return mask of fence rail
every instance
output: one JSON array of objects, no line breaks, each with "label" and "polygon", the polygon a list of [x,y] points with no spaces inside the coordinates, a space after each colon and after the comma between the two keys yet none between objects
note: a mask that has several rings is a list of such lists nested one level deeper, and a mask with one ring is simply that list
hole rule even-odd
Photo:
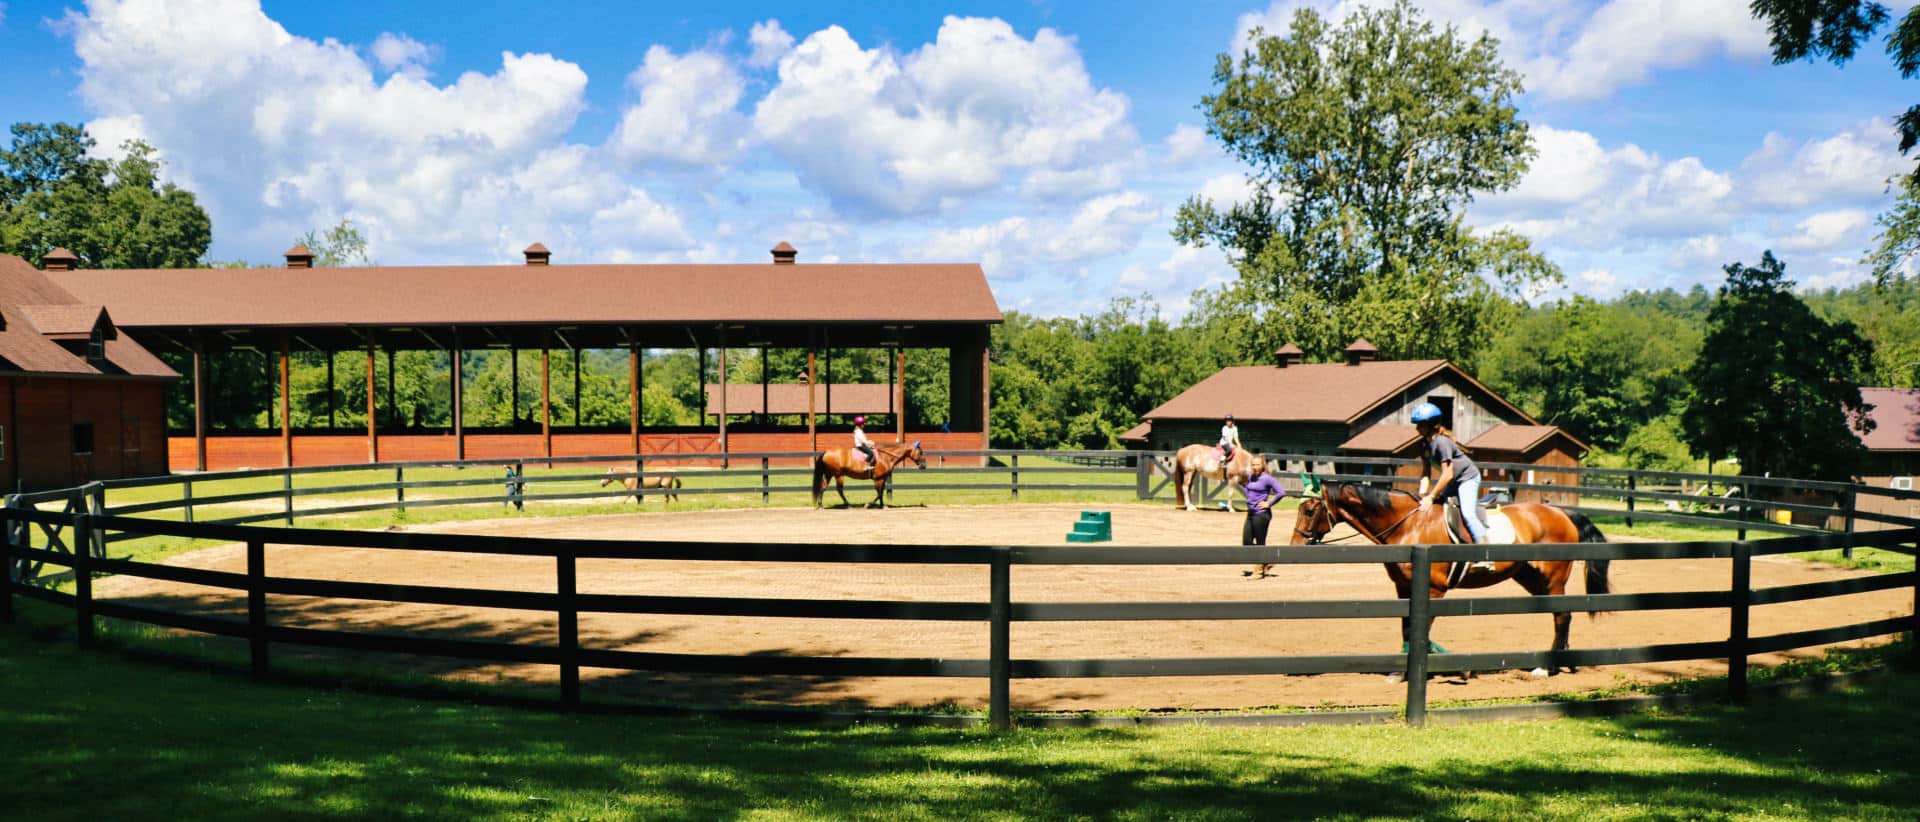
[{"label": "fence rail", "polygon": [[[500,490],[483,496],[408,499],[405,491],[501,485],[502,478],[406,479],[405,472],[445,464],[405,463],[372,467],[394,471],[395,481],[297,488],[293,478],[369,467],[256,471],[171,478],[183,488],[179,499],[111,505],[111,492],[162,485],[152,478],[12,497],[0,512],[0,564],[7,568],[0,617],[11,622],[16,595],[72,609],[78,642],[92,645],[96,618],[107,617],[248,640],[251,671],[268,675],[274,646],[298,645],[558,666],[561,705],[581,704],[580,667],[692,674],[968,677],[989,680],[989,724],[1011,726],[1010,680],[1028,678],[1292,675],[1401,672],[1407,676],[1406,719],[1421,725],[1427,713],[1426,673],[1726,658],[1731,696],[1744,697],[1750,655],[1916,630],[1920,613],[1818,630],[1754,636],[1745,617],[1750,607],[1896,589],[1920,590],[1920,574],[1912,571],[1768,588],[1752,585],[1750,565],[1756,555],[1866,546],[1910,554],[1920,548],[1920,520],[1883,516],[1895,529],[1861,532],[1821,530],[1766,521],[1593,507],[1574,509],[1598,515],[1703,524],[1742,531],[1735,541],[1517,545],[1084,547],[900,546],[555,539],[255,526],[249,522],[393,508],[627,497],[633,492]],[[1685,558],[1729,559],[1734,579],[1726,588],[1675,592],[1431,600],[1423,585],[1409,599],[1221,602],[1022,602],[1011,597],[1016,569],[1029,566],[1409,563],[1417,577],[1433,564],[1489,559],[1654,560]],[[577,627],[583,613],[933,621],[983,625],[990,639],[986,658],[732,656],[632,651],[583,645]],[[1010,625],[1020,622],[1320,619],[1407,618],[1411,634],[1406,653],[1261,657],[1033,659],[1014,656]],[[581,560],[986,565],[989,583],[974,601],[919,601],[601,594],[578,591],[577,564]],[[1428,616],[1724,608],[1731,626],[1726,640],[1613,648],[1430,655],[1425,633]],[[325,547],[537,557],[552,560],[553,593],[286,577],[271,573],[264,547]],[[552,642],[535,644],[404,636],[275,625],[269,596],[349,599],[552,613],[558,627]],[[971,451],[929,454],[935,458],[997,460],[1000,465],[938,468],[898,484],[903,490],[1063,488],[1161,497],[1162,453]],[[245,619],[182,613],[96,598],[91,580],[111,573],[245,593]],[[155,536],[228,541],[247,545],[245,573],[187,568],[108,556],[108,543]],[[702,473],[738,484],[673,490],[685,494],[807,493],[808,486],[773,485],[771,478],[808,473],[772,465],[805,454],[730,454],[732,461],[760,467]],[[1637,488],[1642,473],[1553,468],[1600,477],[1605,486],[1510,483],[1519,489],[1548,489],[1662,503],[1677,495]],[[626,476],[691,476],[647,467],[712,455],[555,458],[558,465],[635,466]],[[282,478],[279,489],[192,497],[189,484]],[[1730,502],[1742,511],[1787,510],[1844,516],[1850,528],[1859,511],[1741,498]],[[299,497],[392,491],[394,500],[295,508]],[[216,506],[279,499],[283,510],[205,519],[194,515]],[[599,480],[604,473],[533,475],[515,472],[529,486]],[[1021,474],[1128,477],[1127,482],[1020,482]],[[1007,472],[1006,485],[939,482],[938,476]],[[1880,489],[1837,485],[1840,507]],[[527,460],[466,462],[469,469],[522,468]],[[1830,483],[1801,486],[1766,477],[1767,487],[1832,491]],[[1397,482],[1402,479],[1378,474],[1327,474],[1356,481]],[[1033,465],[1034,459],[1099,461],[1099,465]],[[1395,465],[1402,461],[1342,459],[1342,466]],[[1788,534],[1763,540],[1745,540],[1745,529]],[[1277,455],[1310,466],[1325,456]],[[183,521],[137,516],[178,510]],[[1745,488],[1750,477],[1712,478]]]}]

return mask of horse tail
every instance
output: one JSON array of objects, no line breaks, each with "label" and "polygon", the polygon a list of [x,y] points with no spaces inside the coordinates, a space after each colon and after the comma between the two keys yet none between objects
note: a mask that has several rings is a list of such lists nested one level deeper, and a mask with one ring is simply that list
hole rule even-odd
[{"label": "horse tail", "polygon": [[[1586,563],[1586,590],[1589,595],[1602,595],[1611,593],[1610,581],[1608,576],[1610,560],[1604,559],[1588,559]],[[1585,515],[1575,512],[1564,512],[1578,530],[1579,537],[1578,541],[1584,543],[1606,543],[1607,539],[1592,521]]]},{"label": "horse tail", "polygon": [[1176,506],[1183,506],[1187,505],[1185,483],[1187,471],[1185,461],[1176,455],[1174,461],[1173,486],[1176,493]]},{"label": "horse tail", "polygon": [[825,453],[816,454],[813,463],[813,473],[812,492],[813,502],[817,508],[822,504],[826,476]]}]

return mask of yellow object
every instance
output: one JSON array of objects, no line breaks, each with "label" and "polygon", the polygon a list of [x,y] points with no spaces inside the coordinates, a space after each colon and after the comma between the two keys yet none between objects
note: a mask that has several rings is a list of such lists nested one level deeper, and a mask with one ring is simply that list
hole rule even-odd
[{"label": "yellow object", "polygon": [[1792,524],[1792,512],[1787,510],[1776,510],[1768,513],[1771,520],[1779,524],[1788,525]]}]

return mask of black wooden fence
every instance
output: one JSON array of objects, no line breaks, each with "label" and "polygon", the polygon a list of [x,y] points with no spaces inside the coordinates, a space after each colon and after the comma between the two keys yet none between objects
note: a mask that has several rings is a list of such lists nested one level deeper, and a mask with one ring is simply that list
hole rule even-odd
[{"label": "black wooden fence", "polygon": [[[1787,537],[1719,542],[1433,546],[1113,547],[902,546],[577,540],[245,526],[242,521],[287,516],[295,496],[294,474],[284,473],[286,512],[232,517],[230,522],[177,521],[130,516],[167,508],[155,503],[108,507],[108,490],[182,479],[132,481],[14,497],[0,513],[0,563],[9,570],[0,597],[0,618],[11,622],[16,595],[72,608],[79,643],[93,644],[96,618],[107,617],[247,640],[255,674],[269,673],[274,645],[299,645],[558,666],[562,706],[581,705],[580,667],[694,674],[951,677],[984,678],[989,681],[989,722],[997,729],[1011,726],[1011,682],[1016,679],[1404,672],[1406,676],[1405,720],[1418,726],[1427,720],[1427,673],[1727,658],[1730,697],[1745,698],[1750,655],[1920,630],[1920,613],[1819,630],[1753,637],[1747,613],[1760,605],[1895,589],[1920,590],[1920,573],[1908,571],[1773,588],[1752,588],[1750,564],[1755,556],[1837,548],[1874,547],[1911,554],[1920,546],[1920,521],[1882,516],[1891,530],[1829,532],[1769,522],[1707,518],[1664,512],[1635,512],[1638,517],[1790,532]],[[1431,601],[1421,585],[1410,600],[1286,600],[1243,602],[1022,602],[1011,599],[1011,579],[1018,565],[1196,565],[1413,563],[1417,577],[1433,563],[1487,559],[1652,560],[1719,557],[1732,561],[1732,582],[1725,590]],[[981,626],[990,638],[985,659],[701,655],[640,652],[583,646],[577,629],[581,614],[605,613],[946,621]],[[1017,657],[1010,641],[1012,622],[1324,619],[1330,618],[1410,618],[1414,633],[1405,653],[1275,657],[1041,659]],[[788,598],[612,595],[578,591],[576,569],[580,559],[984,565],[990,569],[987,590],[971,601],[832,600]],[[1613,648],[1430,655],[1425,633],[1427,616],[1705,608],[1726,610],[1729,636],[1723,641]],[[276,577],[266,563],[267,544],[551,557],[555,593]],[[269,596],[317,597],[534,611],[555,614],[558,628],[552,644],[526,644],[312,629],[274,624]],[[97,599],[91,581],[101,574],[119,574],[246,592],[246,620],[183,613]],[[240,542],[247,546],[246,573],[212,571],[110,557],[108,543],[149,535]],[[500,482],[495,478],[407,483],[400,465],[394,482],[313,489],[330,493],[393,490],[397,500],[299,511],[300,516],[415,505],[502,503],[500,491],[469,498],[406,501],[405,489]],[[1081,452],[947,452],[944,457],[1005,459],[1004,468],[945,468],[950,471],[1011,470],[1018,456],[1072,456]],[[1143,488],[1154,467],[1128,453],[1135,483],[1072,485],[1099,490]],[[772,469],[761,469],[759,485],[681,490],[686,493],[771,492]],[[601,492],[525,493],[526,500],[605,497]],[[251,493],[198,499],[199,505],[263,498]],[[915,482],[916,489],[978,488],[982,485]],[[1639,492],[1631,482],[1619,491],[1630,501],[1662,492]],[[1258,715],[1232,715],[1210,721],[1260,722]],[[1760,487],[1757,478],[1718,478]],[[1878,493],[1880,489],[1842,488],[1842,493]]]}]

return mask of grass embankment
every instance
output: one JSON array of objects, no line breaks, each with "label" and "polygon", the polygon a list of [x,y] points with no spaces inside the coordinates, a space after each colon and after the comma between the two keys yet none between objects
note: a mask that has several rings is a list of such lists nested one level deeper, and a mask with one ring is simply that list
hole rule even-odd
[{"label": "grass embankment", "polygon": [[873,726],[837,729],[678,718],[568,715],[246,683],[230,676],[140,664],[0,631],[0,803],[19,819],[385,817],[628,819],[636,818],[909,819],[1244,819],[1286,817],[1615,819],[1664,818],[1910,819],[1920,815],[1919,766],[1904,730],[1920,722],[1920,679],[1908,674],[1875,678],[1853,691],[1672,715],[1414,729],[1394,726],[1295,729],[1177,728],[987,731]]}]

